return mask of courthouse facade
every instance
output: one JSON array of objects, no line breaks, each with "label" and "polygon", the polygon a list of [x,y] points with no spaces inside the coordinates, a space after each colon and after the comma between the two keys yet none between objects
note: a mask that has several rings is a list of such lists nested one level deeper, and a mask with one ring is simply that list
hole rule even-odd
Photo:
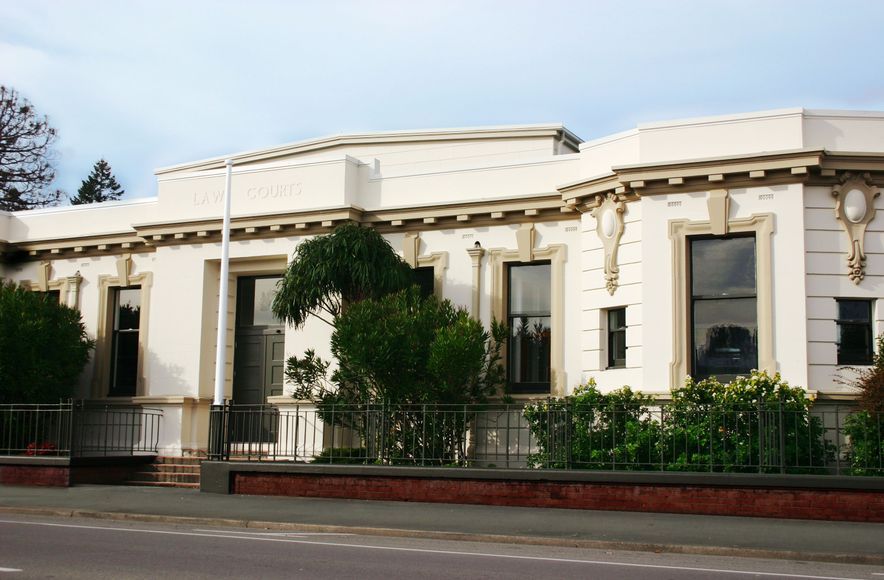
[{"label": "courthouse facade", "polygon": [[205,449],[215,369],[225,158],[234,159],[226,396],[242,403],[289,401],[282,371],[286,357],[312,347],[327,358],[330,327],[314,320],[298,331],[279,324],[268,310],[275,284],[299,243],[349,221],[376,228],[417,272],[427,290],[467,308],[487,325],[493,317],[508,322],[511,336],[506,352],[509,388],[517,399],[563,395],[591,376],[604,390],[626,385],[663,398],[689,376],[727,378],[757,368],[779,373],[822,403],[851,399],[851,389],[837,380],[842,367],[870,364],[875,336],[884,331],[884,215],[879,187],[884,187],[884,113],[791,109],[649,124],[586,143],[559,124],[341,135],[158,169],[156,198],[0,214],[0,274],[79,308],[97,347],[81,379],[81,397],[164,409],[162,447],[165,454]]}]

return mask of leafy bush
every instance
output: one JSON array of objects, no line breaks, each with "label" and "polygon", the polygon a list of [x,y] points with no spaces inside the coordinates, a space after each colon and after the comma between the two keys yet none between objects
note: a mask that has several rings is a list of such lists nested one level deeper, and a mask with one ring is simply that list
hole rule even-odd
[{"label": "leafy bush", "polygon": [[813,402],[806,398],[804,389],[790,387],[778,374],[772,376],[763,371],[753,371],[749,377],[739,376],[729,383],[722,384],[713,378],[695,382],[689,378],[684,387],[673,391],[671,404],[667,405],[663,418],[665,426],[660,456],[668,458],[669,470],[745,472],[820,472],[833,456],[834,447],[825,441],[822,421],[809,413]]},{"label": "leafy bush", "polygon": [[427,404],[470,404],[483,402],[503,385],[505,376],[500,360],[500,352],[507,330],[496,322],[488,332],[462,308],[456,308],[447,300],[439,301],[432,297],[422,298],[416,287],[398,293],[354,303],[336,319],[330,347],[339,365],[328,378],[330,364],[309,351],[302,358],[293,357],[287,362],[286,377],[295,387],[295,397],[317,402],[320,415],[326,423],[354,429],[375,456],[407,461],[430,458],[433,462],[446,463],[463,456],[466,427],[464,416],[440,412],[425,414],[421,406]]},{"label": "leafy bush", "polygon": [[53,403],[72,397],[80,374],[95,343],[87,337],[79,312],[58,303],[55,299],[0,280],[0,403]]},{"label": "leafy bush", "polygon": [[325,449],[313,458],[313,463],[328,464],[363,464],[370,463],[371,461],[365,448],[330,447]]},{"label": "leafy bush", "polygon": [[884,413],[872,413],[863,409],[848,416],[844,424],[844,432],[849,438],[847,454],[847,460],[850,466],[849,473],[853,475],[875,475],[884,476],[884,446],[881,441],[884,436]]},{"label": "leafy bush", "polygon": [[881,441],[884,436],[884,333],[876,339],[876,351],[873,361],[873,366],[867,369],[856,369],[857,377],[851,384],[859,390],[859,401],[860,411],[852,414],[845,420],[844,431],[849,438],[847,459],[851,466],[851,473],[857,475],[884,475],[884,446]]},{"label": "leafy bush", "polygon": [[657,452],[661,426],[652,419],[648,407],[653,400],[626,387],[607,393],[601,393],[594,380],[577,387],[572,395],[561,399],[551,399],[528,404],[523,411],[540,451],[528,456],[528,465],[536,467],[599,469],[649,469],[658,461]]},{"label": "leafy bush", "polygon": [[834,447],[825,441],[822,421],[810,413],[811,404],[802,389],[791,387],[778,376],[755,371],[748,377],[739,377],[724,385],[713,379],[696,382],[689,379],[683,388],[672,391],[672,402],[654,409],[652,399],[625,387],[609,393],[601,393],[593,380],[576,388],[573,395],[560,399],[551,399],[527,405],[524,412],[539,451],[529,457],[529,464],[536,467],[610,469],[664,469],[682,471],[775,472],[821,472],[834,453]]}]

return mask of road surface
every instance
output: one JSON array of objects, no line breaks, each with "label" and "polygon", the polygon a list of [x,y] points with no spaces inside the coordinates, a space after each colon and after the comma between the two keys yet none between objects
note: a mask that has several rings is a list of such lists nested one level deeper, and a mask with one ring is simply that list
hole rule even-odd
[{"label": "road surface", "polygon": [[198,526],[187,526],[1,514],[0,519],[0,580],[26,578],[330,578],[389,579],[516,578],[669,579],[737,579],[741,578],[850,579],[884,580],[884,567],[740,558],[591,550],[572,548],[478,543],[342,534],[319,534]]}]

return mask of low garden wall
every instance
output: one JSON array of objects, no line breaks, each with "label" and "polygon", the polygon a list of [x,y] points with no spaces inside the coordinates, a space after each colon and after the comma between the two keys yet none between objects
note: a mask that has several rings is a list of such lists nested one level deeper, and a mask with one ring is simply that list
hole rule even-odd
[{"label": "low garden wall", "polygon": [[215,493],[336,498],[602,510],[745,516],[871,522],[884,522],[884,478],[827,476],[718,473],[674,473],[426,468],[353,465],[315,465],[290,463],[222,462],[202,462],[201,491]]},{"label": "low garden wall", "polygon": [[144,465],[153,461],[154,455],[138,455],[134,456],[99,457],[89,458],[48,457],[0,457],[0,484],[7,485],[65,487],[77,484],[120,484],[132,478],[133,474],[142,469]]}]

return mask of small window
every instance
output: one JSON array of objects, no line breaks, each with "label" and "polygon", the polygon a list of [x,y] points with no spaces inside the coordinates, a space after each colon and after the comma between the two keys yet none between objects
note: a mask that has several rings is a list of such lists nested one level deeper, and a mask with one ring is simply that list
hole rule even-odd
[{"label": "small window", "polygon": [[237,298],[237,327],[277,326],[283,323],[275,317],[272,311],[272,303],[276,294],[281,276],[266,276],[262,277],[238,277]]},{"label": "small window", "polygon": [[39,293],[48,301],[55,303],[60,303],[60,290],[47,290],[49,291]]},{"label": "small window", "polygon": [[507,347],[508,369],[508,380],[511,393],[550,393],[551,331],[551,267],[549,263],[539,264],[515,265],[508,267],[508,282],[507,291],[508,299],[507,320],[509,331],[509,339]]},{"label": "small window", "polygon": [[435,268],[431,266],[419,267],[413,269],[413,284],[419,287],[421,296],[425,298],[434,295],[435,291]]},{"label": "small window", "polygon": [[111,366],[110,372],[111,376],[109,396],[135,396],[137,386],[141,303],[141,291],[139,287],[113,289],[114,299]]},{"label": "small window", "polygon": [[836,322],[838,327],[837,362],[841,364],[868,365],[873,363],[872,300],[850,299],[837,300],[838,306],[838,318]]},{"label": "small window", "polygon": [[622,368],[626,366],[626,308],[616,308],[607,311],[607,334],[608,368]]}]

